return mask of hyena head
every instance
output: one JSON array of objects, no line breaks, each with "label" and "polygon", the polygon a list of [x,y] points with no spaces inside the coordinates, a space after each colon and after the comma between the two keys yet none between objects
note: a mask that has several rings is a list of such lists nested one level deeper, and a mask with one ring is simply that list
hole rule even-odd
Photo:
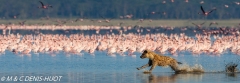
[{"label": "hyena head", "polygon": [[151,51],[147,50],[144,50],[144,51],[140,57],[141,59],[148,58],[151,56],[152,56]]}]

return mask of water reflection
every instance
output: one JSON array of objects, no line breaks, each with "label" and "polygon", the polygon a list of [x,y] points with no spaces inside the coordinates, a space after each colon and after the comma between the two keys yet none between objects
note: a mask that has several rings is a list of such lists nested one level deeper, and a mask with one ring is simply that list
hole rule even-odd
[{"label": "water reflection", "polygon": [[147,82],[154,83],[165,82],[163,83],[169,82],[167,83],[172,82],[176,82],[176,78],[178,76],[175,74],[169,75],[171,76],[165,75],[167,76],[162,75],[158,75],[150,74],[148,78]]},{"label": "water reflection", "polygon": [[158,74],[154,73],[149,73],[151,74],[139,74],[140,78],[141,78],[141,82],[144,83],[172,83],[180,81],[186,81],[184,82],[190,81],[188,82],[195,81],[193,82],[201,81],[202,79],[203,74],[181,74],[167,73],[163,73],[159,74],[158,72]]},{"label": "water reflection", "polygon": [[[38,72],[36,73],[1,73],[1,77],[5,76],[10,76],[24,77],[22,78],[17,80],[17,82],[26,82],[30,80],[33,82],[49,82],[68,83],[159,83],[163,82],[164,83],[169,82],[167,83],[172,83],[180,81],[186,82],[197,81],[202,80],[202,74],[174,74],[170,73],[150,74],[144,74],[140,72],[117,72],[50,72],[43,73]],[[33,76],[35,77],[40,76],[47,77],[52,76],[56,76],[60,77],[60,76],[62,77],[57,79],[59,80],[46,80],[44,81],[37,78],[31,79],[28,77]]]},{"label": "water reflection", "polygon": [[[1,72],[0,75],[1,77],[6,76],[4,77],[11,76],[15,76],[19,77],[24,76],[24,79],[18,79],[17,83],[18,82],[25,82],[30,80],[34,80],[31,82],[48,82],[46,81],[41,80],[34,78],[36,79],[31,79],[28,77],[32,76],[36,76],[34,77],[41,76],[45,77],[50,76],[61,76],[61,80],[59,77],[58,80],[48,80],[48,81],[60,83],[172,83],[181,82],[185,83],[198,82],[212,82],[217,81],[222,82],[220,81],[230,82],[234,82],[239,81],[239,77],[236,75],[240,73],[226,73],[228,74],[222,73],[213,73],[185,74],[175,74],[172,72],[154,72],[149,74],[145,74],[141,72],[93,72],[81,72],[83,71],[75,72],[67,71],[65,72],[46,72],[22,73],[15,73],[17,72],[7,73]],[[3,81],[0,83],[5,82],[7,81]]]},{"label": "water reflection", "polygon": [[227,73],[225,74],[229,77],[238,77],[237,74],[239,73]]}]

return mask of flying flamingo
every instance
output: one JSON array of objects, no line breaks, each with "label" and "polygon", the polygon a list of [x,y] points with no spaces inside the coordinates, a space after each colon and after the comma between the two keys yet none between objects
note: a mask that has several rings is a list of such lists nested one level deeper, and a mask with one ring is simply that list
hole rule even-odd
[{"label": "flying flamingo", "polygon": [[50,6],[52,9],[52,5],[44,5],[43,2],[39,1],[41,4],[42,5],[37,8],[48,9]]},{"label": "flying flamingo", "polygon": [[201,15],[207,16],[212,12],[217,9],[215,8],[207,12],[206,13],[201,5],[201,9],[202,13],[197,13],[199,14],[203,14]]},{"label": "flying flamingo", "polygon": [[213,24],[219,25],[218,24],[217,22],[212,22],[209,24],[209,27]]},{"label": "flying flamingo", "polygon": [[204,22],[200,24],[191,23],[194,25],[198,27],[198,28],[202,28],[202,25],[206,23]]}]

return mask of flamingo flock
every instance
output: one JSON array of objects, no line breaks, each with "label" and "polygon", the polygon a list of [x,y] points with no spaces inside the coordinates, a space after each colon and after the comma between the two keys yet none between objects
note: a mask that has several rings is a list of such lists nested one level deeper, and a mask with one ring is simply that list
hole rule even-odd
[{"label": "flamingo flock", "polygon": [[[89,30],[104,29],[119,29],[122,27],[120,26],[101,26],[87,25],[75,26],[71,26],[67,25],[69,26],[63,25],[64,26],[49,25],[27,25],[29,26],[21,25],[6,25],[2,24],[1,26],[0,24],[0,29],[3,30],[65,30],[69,29],[74,30]],[[133,27],[131,26],[124,26],[124,28]]]},{"label": "flamingo flock", "polygon": [[[12,23],[0,25],[1,30],[3,35],[0,35],[0,53],[4,54],[6,50],[12,52],[17,55],[31,55],[33,52],[34,54],[45,53],[56,54],[60,52],[63,52],[67,54],[77,54],[81,55],[85,52],[94,55],[96,51],[105,51],[107,55],[114,56],[117,54],[124,56],[126,55],[133,56],[138,52],[140,53],[144,50],[147,49],[158,52],[162,54],[169,54],[177,56],[180,52],[189,52],[195,55],[205,54],[210,55],[220,55],[226,52],[230,52],[237,55],[240,55],[240,46],[239,29],[235,28],[222,27],[215,29],[210,29],[201,27],[205,22],[201,24],[191,23],[197,27],[197,29],[192,29],[183,27],[179,30],[184,31],[188,29],[193,31],[195,36],[188,36],[183,33],[178,34],[174,33],[169,34],[163,33],[154,33],[153,35],[151,29],[145,29],[148,33],[144,35],[140,33],[142,33],[144,28],[139,25],[131,26],[122,26],[123,22],[119,23],[120,26],[100,26],[88,25],[72,26],[68,26],[64,25],[69,21],[67,20],[62,21],[60,20],[55,20],[59,24],[49,25],[38,25],[40,24],[32,25],[25,25],[25,21],[19,22],[19,25],[12,24]],[[58,34],[41,34],[29,35],[11,34],[11,30],[66,30],[96,30],[96,34],[91,35],[81,34],[72,34],[68,35]],[[200,14],[206,17],[211,13],[217,9],[214,8],[209,11],[205,11],[201,5],[200,7],[201,11]],[[172,31],[176,30],[175,27],[167,26],[157,26],[166,31]],[[46,9],[54,7],[51,5],[45,5],[40,1],[38,2],[42,4],[38,8]],[[113,19],[107,19],[101,16],[105,20],[90,20],[93,22],[97,21],[99,23],[104,22],[108,23]],[[132,28],[136,29],[137,33],[131,33],[125,34],[126,30],[131,30]],[[99,34],[99,30],[109,30],[109,33],[105,34]],[[124,16],[120,16],[120,18],[131,18],[134,16],[130,14]],[[70,20],[71,23],[84,20],[81,18],[74,20]],[[158,14],[161,12],[154,11],[148,14]],[[215,22],[209,23],[209,27],[214,24],[217,25],[219,24]],[[113,29],[118,30],[119,34],[114,34]],[[146,19],[140,19],[137,23],[141,23]],[[155,30],[159,30],[155,27],[151,27]],[[201,4],[205,3],[202,0]],[[167,13],[163,12],[164,16]],[[8,29],[8,34],[5,33]],[[174,3],[174,0],[170,1]],[[184,1],[188,3],[188,0]],[[164,0],[163,3],[167,3]],[[152,20],[148,21],[152,23]],[[47,21],[49,18],[47,16]]]},{"label": "flamingo flock", "polygon": [[74,34],[68,35],[70,36],[60,34],[52,35],[47,34],[29,35],[12,34],[8,35],[0,35],[0,54],[4,54],[6,50],[12,52],[17,55],[29,55],[34,54],[45,53],[56,54],[62,51],[67,54],[77,54],[82,55],[84,51],[93,55],[97,51],[104,51],[108,55],[113,56],[117,55],[126,56],[126,55],[133,56],[136,52],[141,53],[143,50],[148,49],[158,52],[162,54],[170,54],[176,56],[180,53],[185,52],[189,52],[195,55],[205,54],[210,55],[215,55],[219,56],[224,53],[229,52],[234,53],[232,54],[240,55],[240,37],[235,35],[216,35],[212,36],[208,35],[197,34],[193,37],[185,35],[184,33],[179,34],[174,34],[168,35],[163,33],[142,35],[140,34],[133,34],[125,34],[117,35],[113,34],[99,35],[94,35]]}]

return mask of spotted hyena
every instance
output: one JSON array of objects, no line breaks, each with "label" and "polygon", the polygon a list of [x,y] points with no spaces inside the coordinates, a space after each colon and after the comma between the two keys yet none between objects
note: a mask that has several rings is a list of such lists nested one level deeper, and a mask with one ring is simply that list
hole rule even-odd
[{"label": "spotted hyena", "polygon": [[142,66],[138,68],[137,69],[139,70],[144,68],[149,67],[151,66],[150,70],[147,72],[151,72],[156,66],[170,66],[172,70],[177,71],[178,71],[178,64],[182,64],[181,62],[177,62],[175,59],[170,57],[157,54],[152,51],[148,50],[144,50],[144,51],[140,57],[140,58],[145,59],[143,58],[148,58],[149,60],[147,64]]}]

